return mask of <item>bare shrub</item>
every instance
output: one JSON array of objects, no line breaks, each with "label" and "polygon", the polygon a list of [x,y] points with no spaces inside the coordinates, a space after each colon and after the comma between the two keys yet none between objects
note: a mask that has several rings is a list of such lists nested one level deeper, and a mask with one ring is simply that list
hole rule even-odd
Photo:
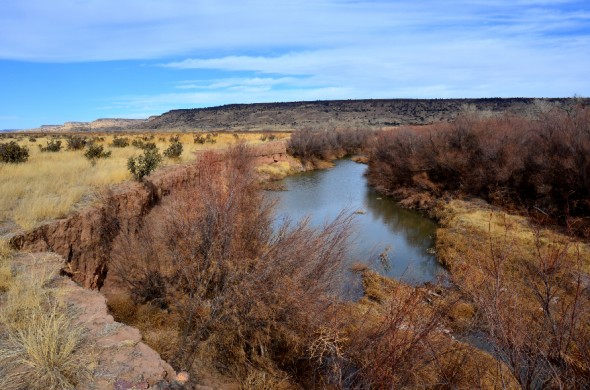
[{"label": "bare shrub", "polygon": [[223,165],[212,153],[205,153],[199,163],[200,183],[197,191],[189,189],[176,194],[151,215],[146,224],[139,232],[121,236],[115,250],[111,268],[140,305],[148,303],[175,313],[180,331],[174,363],[178,368],[190,368],[192,360],[198,356],[214,363],[218,369],[245,379],[258,369],[282,378],[284,370],[296,375],[296,367],[305,363],[305,346],[314,329],[319,326],[339,287],[340,263],[344,257],[351,217],[343,216],[319,230],[311,227],[307,221],[296,224],[286,223],[276,232],[272,233],[272,208],[262,201],[246,146],[238,145],[227,154]]},{"label": "bare shrub", "polygon": [[315,159],[324,160],[328,160],[341,157],[347,154],[358,153],[367,146],[369,140],[374,136],[375,132],[364,129],[316,130],[309,128],[305,128],[292,134],[287,146],[288,152],[292,155],[299,158],[305,162],[312,161]]},{"label": "bare shrub", "polygon": [[438,124],[426,129],[405,128],[380,133],[371,148],[368,176],[370,183],[385,193],[394,194],[402,188],[415,188],[438,196],[446,191],[479,196],[493,202],[524,208],[534,213],[540,212],[565,225],[566,219],[574,224],[577,231],[583,233],[590,223],[590,205],[587,201],[590,195],[590,109],[579,106],[569,111],[554,109],[535,119],[526,118],[507,114],[501,117],[482,118],[469,114],[464,114],[451,124]]},{"label": "bare shrub", "polygon": [[531,258],[524,257],[514,243],[510,227],[502,237],[490,237],[489,249],[486,253],[478,255],[478,259],[471,258],[465,259],[469,266],[462,267],[461,277],[456,280],[464,290],[470,294],[477,306],[481,326],[488,336],[497,356],[506,363],[523,389],[550,388],[584,389],[589,386],[588,346],[590,301],[583,280],[589,276],[583,271],[583,262],[578,250],[567,243],[544,244],[537,235],[535,256]]}]

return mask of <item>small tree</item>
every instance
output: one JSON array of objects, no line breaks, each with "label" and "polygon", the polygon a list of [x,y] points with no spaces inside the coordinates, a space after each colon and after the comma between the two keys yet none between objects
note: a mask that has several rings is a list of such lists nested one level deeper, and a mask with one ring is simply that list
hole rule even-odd
[{"label": "small tree", "polygon": [[136,180],[141,181],[144,177],[148,175],[155,170],[162,160],[162,156],[159,154],[158,149],[144,149],[143,155],[138,156],[129,158],[127,164],[128,168]]},{"label": "small tree", "polygon": [[19,163],[27,161],[29,155],[29,151],[27,147],[21,146],[15,141],[10,141],[12,142],[0,144],[0,161],[10,163]]},{"label": "small tree", "polygon": [[164,156],[174,159],[178,159],[181,155],[183,151],[183,147],[182,143],[177,140],[172,142],[168,148],[163,152]]}]

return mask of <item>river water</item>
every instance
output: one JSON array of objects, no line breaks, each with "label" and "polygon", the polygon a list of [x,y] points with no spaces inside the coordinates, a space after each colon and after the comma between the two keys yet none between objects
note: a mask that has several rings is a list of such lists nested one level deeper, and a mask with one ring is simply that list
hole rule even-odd
[{"label": "river water", "polygon": [[367,263],[382,274],[414,284],[434,282],[440,277],[444,277],[446,271],[436,260],[433,251],[436,224],[419,213],[401,208],[394,200],[377,194],[367,183],[364,174],[367,166],[348,160],[338,160],[334,168],[303,173],[287,177],[282,181],[287,191],[272,191],[267,194],[277,200],[277,215],[279,220],[283,217],[289,217],[296,221],[308,216],[316,226],[334,218],[344,209],[350,212],[356,212],[351,243],[350,263],[358,261]]}]

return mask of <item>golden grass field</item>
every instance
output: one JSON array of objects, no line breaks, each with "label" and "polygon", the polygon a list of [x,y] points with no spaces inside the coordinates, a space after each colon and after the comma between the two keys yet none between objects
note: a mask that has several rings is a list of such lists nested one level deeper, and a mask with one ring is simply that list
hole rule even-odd
[{"label": "golden grass field", "polygon": [[[0,140],[4,142],[15,140],[21,145],[29,147],[29,158],[27,162],[19,164],[0,163],[0,226],[17,225],[26,230],[31,228],[44,221],[63,217],[77,207],[88,204],[92,199],[92,195],[102,188],[131,179],[131,175],[127,168],[127,161],[129,157],[142,154],[142,150],[131,145],[121,148],[108,146],[114,138],[114,134],[104,134],[93,133],[84,135],[88,137],[101,137],[105,140],[95,142],[113,153],[110,158],[98,160],[94,166],[84,156],[84,150],[71,151],[66,149],[66,139],[64,134],[37,137],[33,143],[29,139],[29,135],[15,134],[16,138]],[[191,162],[195,157],[195,152],[200,150],[225,148],[239,141],[244,141],[252,144],[261,143],[261,133],[219,133],[213,137],[217,142],[201,144],[194,143],[192,133],[134,133],[116,135],[120,137],[127,137],[131,140],[154,136],[148,141],[155,143],[161,153],[170,145],[169,137],[177,135],[183,146],[183,152],[179,160],[164,158],[163,165]],[[62,139],[62,150],[58,152],[41,152],[38,144],[45,146],[49,139]],[[279,139],[288,137],[289,133],[273,133]]]}]

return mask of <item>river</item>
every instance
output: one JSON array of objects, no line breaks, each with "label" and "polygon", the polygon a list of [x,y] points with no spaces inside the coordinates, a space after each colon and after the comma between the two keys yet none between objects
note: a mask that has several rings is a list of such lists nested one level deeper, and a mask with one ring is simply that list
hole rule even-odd
[{"label": "river", "polygon": [[436,260],[433,249],[436,223],[418,213],[402,208],[392,199],[379,195],[368,185],[364,173],[367,166],[348,160],[338,160],[333,168],[292,175],[282,181],[286,191],[269,191],[269,196],[277,201],[277,215],[279,220],[283,217],[289,217],[296,220],[309,216],[314,224],[318,225],[337,216],[344,209],[356,213],[349,262],[361,261],[367,263],[382,274],[413,284],[421,284],[425,282],[434,282],[440,277],[444,277],[446,271]]}]

